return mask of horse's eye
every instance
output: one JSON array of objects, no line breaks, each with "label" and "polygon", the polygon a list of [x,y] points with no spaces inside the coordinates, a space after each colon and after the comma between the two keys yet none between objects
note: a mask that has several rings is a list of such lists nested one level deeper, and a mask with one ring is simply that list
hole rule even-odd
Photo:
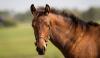
[{"label": "horse's eye", "polygon": [[49,23],[45,23],[46,26],[49,27]]},{"label": "horse's eye", "polygon": [[33,22],[32,24],[33,28],[36,24],[36,22]]}]

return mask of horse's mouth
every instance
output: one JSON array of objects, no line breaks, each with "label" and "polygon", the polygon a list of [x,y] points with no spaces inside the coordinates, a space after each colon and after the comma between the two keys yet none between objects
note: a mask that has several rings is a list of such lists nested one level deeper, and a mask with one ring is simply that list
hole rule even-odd
[{"label": "horse's mouth", "polygon": [[37,51],[39,55],[44,55],[45,53],[45,48],[41,49],[42,48],[36,48]]},{"label": "horse's mouth", "polygon": [[44,55],[46,53],[44,52],[38,52],[39,55]]}]

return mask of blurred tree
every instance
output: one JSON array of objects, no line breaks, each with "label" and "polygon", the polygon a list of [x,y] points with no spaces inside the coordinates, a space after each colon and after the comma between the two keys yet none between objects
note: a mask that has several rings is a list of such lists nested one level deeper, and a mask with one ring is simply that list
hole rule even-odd
[{"label": "blurred tree", "polygon": [[10,15],[9,11],[0,11],[0,16],[9,16]]},{"label": "blurred tree", "polygon": [[0,27],[7,27],[16,26],[16,23],[13,17],[10,13],[10,11],[0,11]]},{"label": "blurred tree", "polygon": [[95,8],[91,7],[90,9],[82,13],[81,16],[85,21],[91,21],[89,20],[95,21],[100,19],[100,8]]},{"label": "blurred tree", "polygon": [[22,22],[27,22],[32,20],[32,16],[30,11],[26,11],[25,13],[18,13],[15,15],[15,19]]}]

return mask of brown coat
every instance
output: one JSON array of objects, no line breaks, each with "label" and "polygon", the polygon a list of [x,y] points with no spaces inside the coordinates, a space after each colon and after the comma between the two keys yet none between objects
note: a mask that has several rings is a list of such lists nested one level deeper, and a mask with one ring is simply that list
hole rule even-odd
[{"label": "brown coat", "polygon": [[59,11],[54,9],[50,9],[49,5],[45,5],[47,6],[45,8],[41,8],[41,7],[36,10],[33,4],[31,7],[31,11],[34,17],[33,22],[32,20],[32,24],[34,31],[36,39],[36,44],[38,53],[42,55],[43,53],[44,55],[44,50],[45,50],[44,48],[46,44],[49,37],[50,37],[50,41],[62,52],[65,57],[66,58],[100,58],[100,25],[96,23],[92,22],[85,22],[76,17],[75,15],[66,13],[64,12]]}]

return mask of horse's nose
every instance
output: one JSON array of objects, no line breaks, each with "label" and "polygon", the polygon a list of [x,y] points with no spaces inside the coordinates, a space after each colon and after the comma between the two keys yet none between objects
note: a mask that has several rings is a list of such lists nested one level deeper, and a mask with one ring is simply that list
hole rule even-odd
[{"label": "horse's nose", "polygon": [[44,55],[45,53],[45,47],[41,48],[37,47],[36,49],[39,55]]}]

